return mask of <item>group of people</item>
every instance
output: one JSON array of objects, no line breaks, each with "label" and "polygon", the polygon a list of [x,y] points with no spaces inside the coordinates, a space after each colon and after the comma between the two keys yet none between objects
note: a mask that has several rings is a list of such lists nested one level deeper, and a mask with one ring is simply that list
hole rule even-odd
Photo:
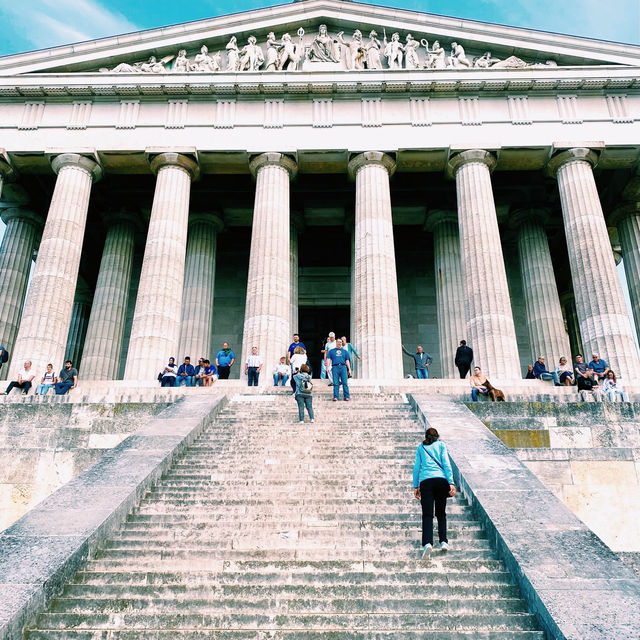
[{"label": "group of people", "polygon": [[221,349],[217,353],[213,364],[208,358],[200,357],[196,366],[192,365],[190,356],[185,356],[182,364],[178,366],[173,356],[169,358],[168,363],[158,375],[158,379],[162,387],[170,387],[185,386],[189,387],[200,386],[212,386],[216,379],[229,379],[231,368],[235,363],[236,359],[235,354],[227,342],[224,342]]},{"label": "group of people", "polygon": [[532,365],[528,365],[526,379],[552,380],[556,386],[569,385],[576,385],[578,391],[592,391],[596,397],[602,396],[615,403],[619,397],[623,402],[627,402],[627,396],[615,373],[604,359],[600,358],[598,353],[593,353],[591,361],[587,364],[581,354],[577,354],[572,368],[565,357],[561,357],[555,370],[549,371],[546,367],[544,356],[539,356],[536,362]]},{"label": "group of people", "polygon": [[[63,368],[57,376],[52,363],[47,364],[45,372],[40,377],[40,381],[36,386],[35,395],[47,395],[50,389],[54,389],[56,395],[65,395],[71,390],[76,388],[78,380],[78,373],[77,369],[73,367],[72,361],[67,360]],[[22,395],[27,396],[32,387],[37,374],[32,367],[32,362],[28,360],[24,362],[22,369],[19,371],[15,380],[10,381],[5,391],[0,393],[0,395],[8,395],[15,389],[19,389]],[[1,346],[0,350],[4,350]]]}]

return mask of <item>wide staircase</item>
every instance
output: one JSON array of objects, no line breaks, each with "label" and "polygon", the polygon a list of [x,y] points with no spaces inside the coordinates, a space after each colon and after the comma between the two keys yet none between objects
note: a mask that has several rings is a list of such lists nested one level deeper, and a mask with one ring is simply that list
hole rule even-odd
[{"label": "wide staircase", "polygon": [[298,425],[296,404],[289,395],[236,396],[125,522],[121,530],[82,569],[25,636],[32,640],[111,640],[288,639],[501,640],[544,639],[524,605],[502,562],[497,559],[465,500],[459,495],[448,503],[450,551],[420,562],[420,514],[411,489],[411,470],[421,431],[407,402],[400,395],[361,395],[350,402],[331,402],[327,395],[315,397],[316,423]]}]

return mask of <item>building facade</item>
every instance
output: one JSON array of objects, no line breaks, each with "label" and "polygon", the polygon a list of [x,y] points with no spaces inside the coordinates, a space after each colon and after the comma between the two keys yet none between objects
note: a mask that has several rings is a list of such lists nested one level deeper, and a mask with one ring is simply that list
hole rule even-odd
[{"label": "building facade", "polygon": [[[58,369],[67,357],[78,363],[82,379],[154,380],[169,356],[213,356],[226,340],[241,359],[256,345],[270,369],[284,353],[294,330],[300,333],[315,364],[326,333],[346,334],[361,354],[357,376],[367,379],[401,378],[413,369],[400,347],[422,344],[433,357],[432,376],[457,377],[452,358],[460,338],[473,346],[476,364],[494,378],[514,379],[541,354],[551,368],[561,356],[599,353],[626,382],[638,382],[640,367],[632,323],[640,328],[640,47],[505,27],[336,0],[306,1],[84,43],[0,58],[0,169],[2,217],[7,226],[0,251],[0,340],[11,352],[10,376],[29,358],[38,372],[50,361]],[[622,256],[634,315],[629,316],[615,266]]]}]

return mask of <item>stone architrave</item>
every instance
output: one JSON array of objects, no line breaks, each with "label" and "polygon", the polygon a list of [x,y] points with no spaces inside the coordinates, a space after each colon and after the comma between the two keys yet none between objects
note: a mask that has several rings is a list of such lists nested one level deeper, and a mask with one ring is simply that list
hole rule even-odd
[{"label": "stone architrave", "polygon": [[72,314],[92,183],[101,177],[101,167],[92,159],[75,153],[65,153],[52,158],[52,168],[57,174],[56,183],[38,252],[36,263],[26,300],[15,345],[9,377],[13,377],[25,360],[31,360],[37,376],[41,374],[47,363],[51,362],[57,370],[62,367]]},{"label": "stone architrave", "polygon": [[243,336],[241,370],[252,347],[256,346],[264,362],[263,371],[270,372],[286,351],[291,335],[291,283],[290,244],[291,240],[290,191],[290,181],[297,173],[297,165],[294,160],[284,154],[271,152],[256,156],[250,163],[250,169],[256,180],[256,184]]},{"label": "stone architrave", "polygon": [[[12,355],[21,317],[35,248],[40,237],[44,222],[43,217],[24,207],[13,207],[2,211],[1,216],[6,226],[0,249],[0,342]],[[7,374],[10,365],[0,368],[0,374]]]},{"label": "stone architrave", "polygon": [[181,360],[187,355],[195,365],[200,357],[210,358],[214,305],[217,236],[224,226],[219,216],[209,213],[190,214],[187,245],[183,294],[180,342],[178,356]]},{"label": "stone architrave", "polygon": [[640,336],[640,201],[625,203],[615,209],[609,221],[617,227],[622,249],[622,255],[624,262],[624,267],[636,331],[636,335]]},{"label": "stone architrave", "polygon": [[153,202],[129,343],[124,380],[154,380],[168,357],[177,357],[180,330],[188,225],[191,182],[198,176],[198,165],[191,157],[173,152],[157,154],[151,161],[151,169],[157,176]]},{"label": "stone architrave", "polygon": [[460,340],[466,339],[466,317],[463,276],[460,255],[460,242],[457,215],[455,211],[438,210],[429,212],[426,227],[434,234],[434,271],[436,282],[436,301],[441,363],[441,377],[446,378],[459,378],[459,373],[455,365],[455,353]]},{"label": "stone architrave", "polygon": [[546,209],[524,208],[511,213],[509,219],[510,225],[517,230],[517,237],[519,260],[531,350],[534,360],[543,355],[548,370],[554,370],[561,356],[571,360],[570,344],[563,317],[545,226],[550,214]]},{"label": "stone architrave", "polygon": [[474,363],[490,378],[521,378],[517,341],[491,182],[491,173],[496,164],[495,157],[486,150],[474,149],[455,154],[449,161],[449,171],[455,176],[457,195],[461,258],[467,314],[467,341],[474,351]]},{"label": "stone architrave", "polygon": [[92,296],[90,291],[86,284],[80,279],[75,294],[71,320],[67,340],[67,344],[65,354],[65,361],[70,359],[76,369],[79,367],[82,359],[83,350],[91,309]]},{"label": "stone architrave", "polygon": [[108,380],[117,379],[119,370],[129,297],[137,224],[134,214],[122,211],[105,215],[104,219],[107,230],[83,351],[82,366],[79,372],[83,379]]},{"label": "stone architrave", "polygon": [[360,377],[366,379],[398,379],[403,377],[403,361],[395,254],[389,180],[396,167],[395,161],[387,154],[375,151],[368,151],[354,157],[349,164],[349,173],[356,183],[353,296],[354,314],[354,331],[353,342],[362,357],[360,364]]},{"label": "stone architrave", "polygon": [[592,169],[597,163],[597,154],[588,148],[573,148],[559,153],[549,161],[549,170],[557,179],[563,214],[565,233],[571,269],[578,318],[587,362],[593,353],[598,353],[625,382],[637,381],[640,375],[640,363],[632,335],[631,323],[626,309],[621,285],[618,279],[610,241]]}]

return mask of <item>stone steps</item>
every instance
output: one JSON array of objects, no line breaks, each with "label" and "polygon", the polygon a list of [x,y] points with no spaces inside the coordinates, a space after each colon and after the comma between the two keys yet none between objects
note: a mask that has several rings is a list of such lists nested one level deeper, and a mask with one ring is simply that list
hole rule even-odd
[{"label": "stone steps", "polygon": [[87,562],[26,637],[30,640],[249,640],[349,640],[544,640],[539,629],[462,495],[448,501],[447,511],[451,550],[420,561],[420,512],[411,490],[411,468],[422,430],[400,395],[383,400],[373,394],[348,404],[317,398],[318,421],[313,425],[292,425],[297,415],[291,397],[283,395],[264,400],[262,396],[237,396],[129,516],[120,530]]}]

